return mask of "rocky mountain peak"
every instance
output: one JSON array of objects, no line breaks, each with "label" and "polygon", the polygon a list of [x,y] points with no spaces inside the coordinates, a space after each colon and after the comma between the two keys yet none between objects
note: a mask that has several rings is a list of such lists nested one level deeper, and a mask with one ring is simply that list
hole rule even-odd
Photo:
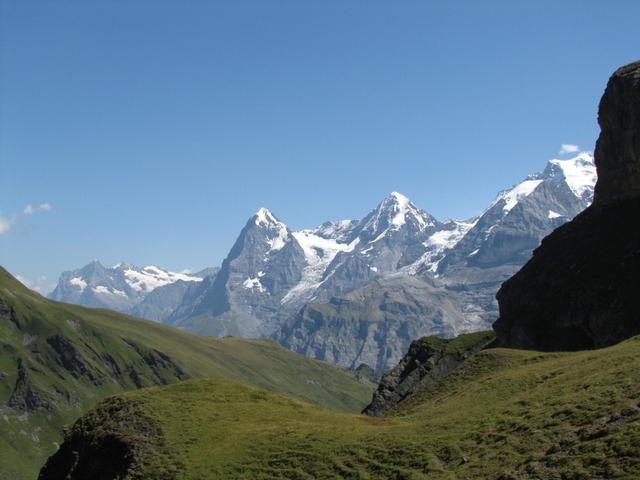
[{"label": "rocky mountain peak", "polygon": [[99,260],[95,259],[93,260],[83,267],[83,270],[87,272],[96,271],[100,271],[105,270],[105,267],[103,266]]},{"label": "rocky mountain peak", "polygon": [[374,238],[389,231],[396,231],[406,227],[419,232],[435,225],[436,221],[431,215],[415,206],[406,196],[394,191],[385,197],[376,208],[368,216],[363,219],[360,230],[364,237],[369,237]]},{"label": "rocky mountain peak", "polygon": [[590,152],[585,151],[570,159],[554,159],[549,161],[542,175],[543,179],[554,180],[564,182],[577,197],[592,202],[594,188],[597,178],[597,174],[593,154]]},{"label": "rocky mountain peak", "polygon": [[267,252],[277,251],[281,249],[292,239],[288,227],[265,207],[259,209],[249,221],[244,231],[258,230],[261,233],[258,234],[267,245]]},{"label": "rocky mountain peak", "polygon": [[625,198],[640,196],[640,60],[620,68],[610,78],[599,106],[598,120],[601,130],[596,146],[595,159],[599,180],[595,190],[594,203],[609,203]]},{"label": "rocky mountain peak", "polygon": [[254,223],[259,226],[266,226],[281,225],[282,223],[266,208],[263,207],[258,210],[254,216]]}]

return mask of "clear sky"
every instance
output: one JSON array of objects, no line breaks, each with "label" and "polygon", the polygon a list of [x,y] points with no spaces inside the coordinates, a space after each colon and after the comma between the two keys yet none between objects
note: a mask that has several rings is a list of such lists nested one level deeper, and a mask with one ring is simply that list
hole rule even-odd
[{"label": "clear sky", "polygon": [[490,1],[354,1],[350,0],[292,1],[42,1],[0,0],[0,264],[42,287],[53,283],[61,271],[79,267],[96,257],[108,265],[124,260],[139,264],[153,263],[175,270],[220,264],[251,213],[265,205],[292,228],[311,227],[328,219],[361,218],[388,193],[396,189],[439,218],[464,218],[480,213],[498,191],[543,168],[565,142],[591,150],[597,136],[597,104],[608,77],[618,66],[640,58],[640,3],[636,0]]}]

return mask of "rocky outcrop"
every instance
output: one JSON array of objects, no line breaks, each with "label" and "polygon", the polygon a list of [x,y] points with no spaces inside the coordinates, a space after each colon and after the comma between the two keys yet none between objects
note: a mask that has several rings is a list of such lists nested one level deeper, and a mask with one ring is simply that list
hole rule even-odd
[{"label": "rocky outcrop", "polygon": [[612,75],[600,104],[598,120],[602,130],[596,147],[595,158],[598,174],[594,202],[588,209],[544,239],[530,261],[515,275],[504,283],[497,295],[501,317],[493,324],[497,335],[497,345],[540,350],[576,350],[607,346],[640,333],[640,316],[637,304],[640,270],[640,61],[621,68]]},{"label": "rocky outcrop", "polygon": [[[133,401],[128,401],[118,398],[113,398],[106,401],[79,419],[65,435],[65,439],[59,450],[49,458],[39,475],[39,480],[67,479],[72,480],[79,479],[110,480],[117,478],[149,478],[139,474],[144,465],[144,459],[162,449],[164,442],[162,433],[153,420],[145,414],[140,404]],[[164,472],[156,477],[169,480],[175,478],[176,472]]]},{"label": "rocky outcrop", "polygon": [[26,365],[22,358],[17,358],[17,376],[15,385],[7,404],[11,408],[21,411],[51,410],[53,406],[50,395],[42,391],[33,385],[30,379]]},{"label": "rocky outcrop", "polygon": [[87,378],[93,385],[98,386],[104,384],[99,374],[88,367],[83,357],[71,341],[62,335],[57,334],[47,338],[47,343],[54,352],[57,363],[74,377],[77,379],[83,376]]},{"label": "rocky outcrop", "polygon": [[620,68],[611,77],[600,103],[598,120],[601,130],[596,146],[595,159],[599,179],[595,188],[595,205],[611,203],[623,199],[632,198],[640,196],[640,60]]},{"label": "rocky outcrop", "polygon": [[403,400],[417,391],[438,381],[455,369],[469,357],[488,345],[494,340],[493,332],[479,332],[471,334],[465,334],[449,340],[436,337],[424,337],[412,342],[408,352],[398,365],[384,375],[374,395],[371,403],[362,412],[368,415],[381,416],[387,412]]}]

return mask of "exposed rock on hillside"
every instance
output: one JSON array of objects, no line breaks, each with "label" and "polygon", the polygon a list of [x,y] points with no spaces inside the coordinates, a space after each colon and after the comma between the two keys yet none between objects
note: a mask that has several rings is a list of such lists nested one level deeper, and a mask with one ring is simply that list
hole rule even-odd
[{"label": "exposed rock on hillside", "polygon": [[372,366],[378,379],[387,370],[395,366],[407,350],[412,340],[425,335],[434,335],[452,337],[461,332],[474,330],[474,325],[466,324],[464,316],[457,306],[456,293],[445,288],[430,275],[410,275],[402,272],[377,278],[364,287],[339,297],[334,297],[327,303],[311,303],[306,305],[280,329],[274,339],[292,350],[310,357],[352,369],[363,363]]},{"label": "exposed rock on hillside", "polygon": [[29,378],[27,367],[22,359],[18,357],[17,362],[17,377],[15,385],[7,404],[11,408],[21,411],[50,410],[52,407],[50,396],[33,385]]},{"label": "exposed rock on hillside", "polygon": [[[42,469],[38,478],[42,480],[68,478],[80,479],[109,480],[117,478],[141,478],[136,473],[142,465],[142,458],[161,448],[163,444],[162,434],[153,421],[140,410],[135,402],[126,402],[118,398],[113,398],[104,402],[99,409],[95,409],[77,421],[67,433],[61,448],[50,458]],[[170,479],[175,478],[176,469],[171,472],[165,472],[156,478]]]},{"label": "exposed rock on hillside", "polygon": [[640,146],[640,61],[621,68],[612,75],[600,104],[598,120],[602,130],[596,148],[595,159],[598,175],[593,205],[569,223],[559,228],[543,240],[530,261],[515,275],[502,286],[498,294],[500,317],[494,325],[499,346],[545,350],[574,350],[606,346],[640,333],[640,315],[637,307],[640,273]]},{"label": "exposed rock on hillside", "polygon": [[442,339],[435,337],[424,337],[412,342],[408,352],[398,365],[384,375],[373,397],[371,404],[364,409],[363,413],[373,416],[381,416],[414,392],[436,382],[444,377],[468,358],[492,342],[494,338],[493,332],[479,332],[471,334],[464,334],[450,340]]}]

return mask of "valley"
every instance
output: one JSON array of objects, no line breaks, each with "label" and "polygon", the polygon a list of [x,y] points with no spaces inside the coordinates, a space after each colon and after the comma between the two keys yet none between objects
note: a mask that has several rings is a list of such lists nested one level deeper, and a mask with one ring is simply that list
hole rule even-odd
[{"label": "valley", "polygon": [[326,408],[345,411],[360,411],[370,399],[373,384],[356,380],[353,376],[329,365],[299,356],[267,340],[249,340],[234,338],[217,339],[194,336],[154,322],[146,321],[104,309],[92,309],[51,301],[26,288],[6,271],[0,268],[0,435],[0,478],[10,480],[33,479],[44,460],[56,450],[62,440],[62,429],[102,398],[127,390],[173,383],[193,378],[226,379],[266,389]]}]

